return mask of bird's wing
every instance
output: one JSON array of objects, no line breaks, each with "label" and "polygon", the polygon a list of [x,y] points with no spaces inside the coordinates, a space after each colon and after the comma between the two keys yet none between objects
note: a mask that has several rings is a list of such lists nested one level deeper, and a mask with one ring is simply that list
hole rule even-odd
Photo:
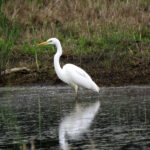
[{"label": "bird's wing", "polygon": [[73,74],[73,73],[78,75],[79,76],[80,76],[89,80],[92,80],[90,76],[81,68],[72,64],[66,64],[63,68],[63,69],[70,73]]},{"label": "bird's wing", "polygon": [[96,84],[95,84],[91,78],[84,70],[79,67],[76,66],[72,64],[66,64],[63,68],[64,73],[65,71],[65,75],[66,77],[68,82],[67,83],[74,86],[75,85],[76,85],[89,89],[96,91],[100,90],[99,89]]}]

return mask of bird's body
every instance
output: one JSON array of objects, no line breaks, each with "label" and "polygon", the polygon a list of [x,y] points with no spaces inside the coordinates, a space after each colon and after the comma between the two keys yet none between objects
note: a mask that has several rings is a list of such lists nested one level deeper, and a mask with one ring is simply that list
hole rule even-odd
[{"label": "bird's body", "polygon": [[75,93],[77,97],[77,95],[78,87],[82,87],[88,89],[98,92],[99,92],[99,88],[96,84],[86,72],[81,68],[72,64],[67,64],[62,67],[64,68],[61,68],[59,61],[62,54],[62,48],[59,40],[55,38],[50,38],[52,39],[48,39],[47,41],[40,44],[38,45],[47,45],[52,44],[56,46],[57,50],[57,51],[54,57],[54,65],[56,73],[59,79],[60,79],[64,82],[68,84],[75,89]]},{"label": "bird's body", "polygon": [[94,82],[91,78],[84,70],[79,67],[76,66],[72,64],[67,64],[63,67],[63,71],[64,71],[67,78],[67,82],[66,83],[74,87],[77,85],[77,86],[93,90],[94,91],[99,92],[99,88]]}]

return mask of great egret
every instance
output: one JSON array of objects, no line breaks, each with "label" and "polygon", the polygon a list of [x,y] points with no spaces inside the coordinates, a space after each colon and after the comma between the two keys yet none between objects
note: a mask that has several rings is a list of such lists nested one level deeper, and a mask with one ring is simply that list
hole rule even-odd
[{"label": "great egret", "polygon": [[59,59],[62,54],[62,47],[59,40],[55,38],[51,38],[46,41],[41,43],[37,45],[39,46],[44,45],[55,45],[57,49],[57,51],[54,57],[54,67],[57,75],[59,79],[60,79],[64,82],[68,84],[72,87],[73,87],[75,91],[75,95],[77,98],[78,91],[78,87],[82,87],[88,89],[98,92],[99,92],[100,89],[87,73],[82,69],[81,68],[76,66],[72,64],[67,64],[63,66],[63,68],[60,67]]}]

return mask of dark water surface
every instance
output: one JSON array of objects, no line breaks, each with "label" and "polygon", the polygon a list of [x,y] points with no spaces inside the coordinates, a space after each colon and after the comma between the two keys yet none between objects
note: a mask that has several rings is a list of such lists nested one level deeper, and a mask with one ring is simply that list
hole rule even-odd
[{"label": "dark water surface", "polygon": [[150,86],[135,86],[112,88],[102,88],[99,95],[90,91],[81,89],[79,93],[79,99],[75,102],[74,96],[74,92],[71,88],[64,86],[65,87],[57,86],[31,86],[29,87],[20,87],[0,88],[0,149],[5,150],[79,150],[150,150]]}]

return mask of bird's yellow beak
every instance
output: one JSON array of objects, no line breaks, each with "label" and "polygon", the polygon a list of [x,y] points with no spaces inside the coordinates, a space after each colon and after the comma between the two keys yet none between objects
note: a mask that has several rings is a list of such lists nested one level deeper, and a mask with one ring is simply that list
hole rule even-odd
[{"label": "bird's yellow beak", "polygon": [[43,42],[37,45],[39,46],[43,45],[48,44],[48,41],[44,42]]}]

